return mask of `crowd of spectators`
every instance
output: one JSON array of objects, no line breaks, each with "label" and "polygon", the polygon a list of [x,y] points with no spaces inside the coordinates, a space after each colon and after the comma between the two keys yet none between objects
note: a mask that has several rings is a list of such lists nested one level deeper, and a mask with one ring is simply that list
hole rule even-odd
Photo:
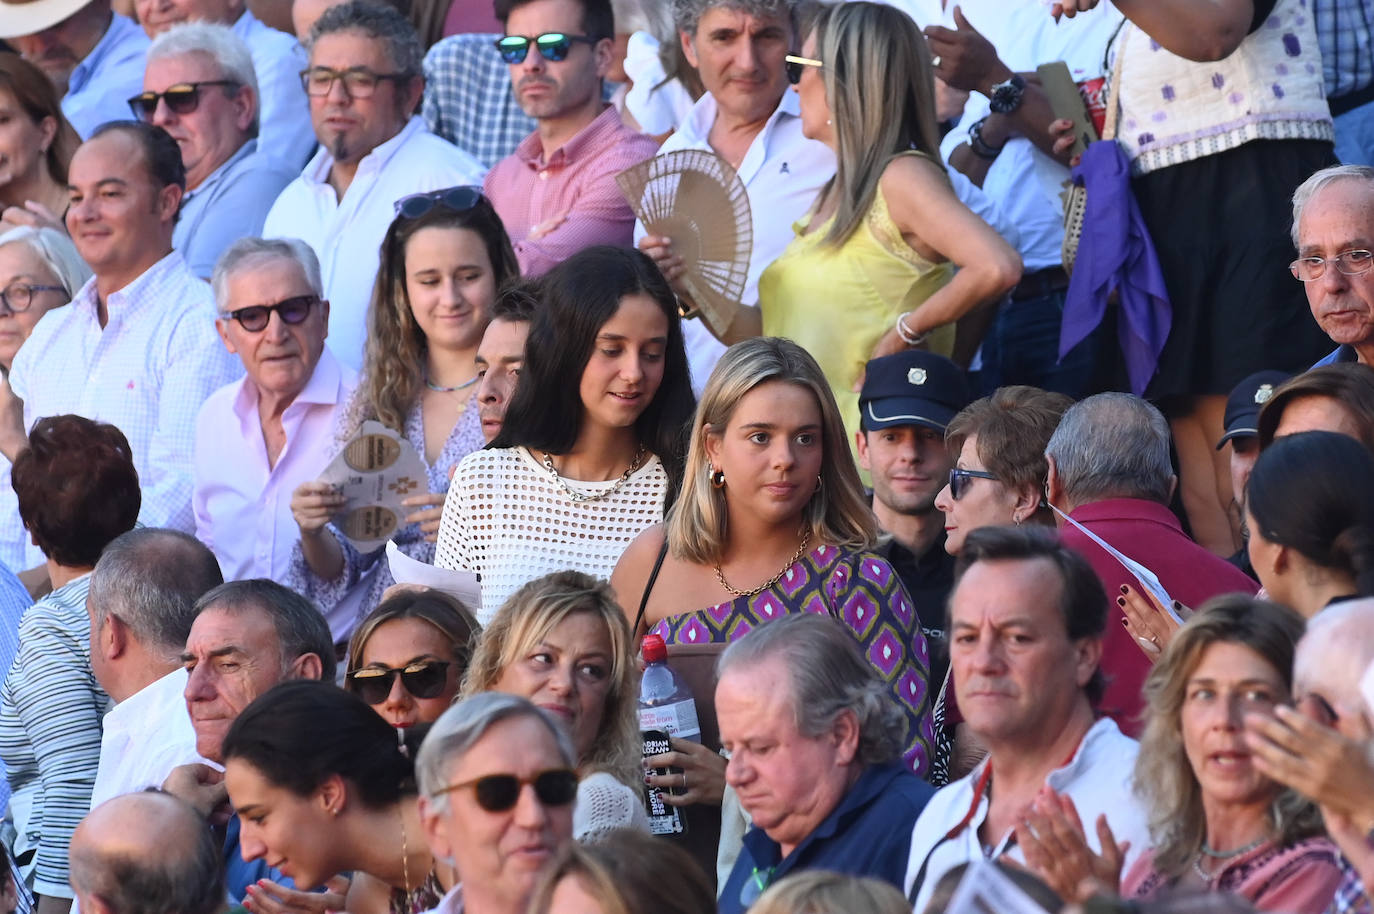
[{"label": "crowd of spectators", "polygon": [[[0,914],[643,914],[821,914],[1204,910],[1374,914],[1374,0],[0,0]],[[640,674],[662,649],[696,702],[664,745],[639,731]],[[670,221],[629,199],[624,172],[674,152],[725,177],[708,202],[701,171],[683,177]],[[419,468],[396,480],[393,522],[339,479],[363,454]],[[734,289],[712,286],[713,236],[740,238]]]}]

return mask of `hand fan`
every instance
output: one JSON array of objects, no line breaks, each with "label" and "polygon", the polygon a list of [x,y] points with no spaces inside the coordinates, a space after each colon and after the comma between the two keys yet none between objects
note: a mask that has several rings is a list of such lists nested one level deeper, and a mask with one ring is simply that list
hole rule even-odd
[{"label": "hand fan", "polygon": [[684,259],[685,272],[680,281],[699,310],[683,312],[685,317],[701,316],[717,334],[724,332],[735,318],[745,286],[752,247],[752,222],[747,191],[733,168],[722,158],[707,150],[681,150],[658,156],[618,174],[616,179],[627,201],[650,234],[670,237],[675,252]]}]

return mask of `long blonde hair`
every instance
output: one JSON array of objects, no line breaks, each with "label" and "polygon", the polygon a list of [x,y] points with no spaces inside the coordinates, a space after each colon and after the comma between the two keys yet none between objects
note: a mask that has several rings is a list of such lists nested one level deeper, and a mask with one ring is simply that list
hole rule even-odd
[{"label": "long blonde hair", "polygon": [[740,401],[757,386],[770,381],[783,381],[810,391],[816,399],[822,419],[822,481],[804,509],[803,520],[810,529],[812,543],[855,549],[870,549],[877,539],[876,522],[863,494],[862,484],[847,445],[847,438],[836,401],[818,364],[803,348],[786,338],[758,337],[730,346],[712,372],[692,421],[691,436],[681,492],[665,522],[667,541],[675,558],[704,565],[720,562],[729,540],[727,501],[728,488],[718,490],[710,483],[706,439],[709,433],[722,434]]},{"label": "long blonde hair", "polygon": [[858,876],[820,870],[793,873],[769,887],[749,910],[751,914],[835,914],[839,912],[864,912],[868,914],[909,914],[911,907],[900,891],[888,883],[872,877]]},{"label": "long blonde hair", "polygon": [[503,672],[528,653],[565,619],[584,612],[604,621],[612,648],[610,683],[600,727],[588,752],[577,761],[583,770],[604,770],[635,789],[642,789],[642,770],[636,707],[638,676],[629,624],[607,583],[582,572],[568,570],[549,574],[524,584],[509,597],[478,636],[459,694],[459,700],[494,689]]},{"label": "long blonde hair", "polygon": [[[1276,669],[1286,690],[1291,691],[1294,652],[1304,629],[1304,619],[1285,607],[1242,594],[1219,597],[1207,603],[1177,632],[1144,683],[1147,713],[1134,773],[1134,790],[1150,811],[1149,827],[1154,846],[1153,866],[1168,877],[1180,877],[1200,851],[1207,833],[1201,788],[1184,748],[1180,722],[1188,681],[1207,648],[1218,643],[1238,644],[1253,651]],[[1279,842],[1284,846],[1322,831],[1320,816],[1313,802],[1276,783],[1268,817]]]},{"label": "long blonde hair", "polygon": [[885,4],[857,0],[825,8],[815,19],[813,30],[837,145],[837,173],[825,187],[821,199],[833,192],[839,197],[833,221],[823,240],[826,245],[839,246],[855,232],[873,205],[884,170],[894,155],[910,150],[922,152],[937,164],[941,162],[931,57],[924,36],[906,13]]}]

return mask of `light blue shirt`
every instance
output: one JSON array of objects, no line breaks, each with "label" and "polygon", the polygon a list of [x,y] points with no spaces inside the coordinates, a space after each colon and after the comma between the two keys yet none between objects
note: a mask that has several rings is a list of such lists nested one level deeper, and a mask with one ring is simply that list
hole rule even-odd
[{"label": "light blue shirt", "polygon": [[110,25],[96,46],[76,67],[69,78],[68,91],[61,104],[64,114],[84,141],[94,130],[106,122],[133,118],[127,100],[142,92],[143,77],[149,38],[134,21],[114,12]]},{"label": "light blue shirt", "polygon": [[268,212],[283,189],[295,178],[297,173],[283,162],[258,151],[260,141],[251,139],[204,180],[200,186],[186,193],[173,234],[173,247],[181,253],[193,272],[201,278],[208,280],[219,257],[232,243],[244,237],[260,235]]},{"label": "light blue shirt", "polygon": [[232,29],[249,48],[259,88],[259,147],[262,153],[279,159],[295,173],[299,172],[314,153],[317,143],[310,115],[308,100],[301,83],[299,73],[308,66],[308,55],[294,37],[264,24],[246,10],[232,25]]}]

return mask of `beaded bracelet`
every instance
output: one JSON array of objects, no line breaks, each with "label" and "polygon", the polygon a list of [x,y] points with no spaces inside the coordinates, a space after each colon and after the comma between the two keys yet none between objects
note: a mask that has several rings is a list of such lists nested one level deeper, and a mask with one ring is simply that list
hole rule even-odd
[{"label": "beaded bracelet", "polygon": [[902,341],[908,346],[914,347],[920,345],[925,342],[929,335],[929,331],[913,334],[907,327],[904,322],[904,318],[913,312],[904,312],[898,315],[895,324],[895,329]]}]

